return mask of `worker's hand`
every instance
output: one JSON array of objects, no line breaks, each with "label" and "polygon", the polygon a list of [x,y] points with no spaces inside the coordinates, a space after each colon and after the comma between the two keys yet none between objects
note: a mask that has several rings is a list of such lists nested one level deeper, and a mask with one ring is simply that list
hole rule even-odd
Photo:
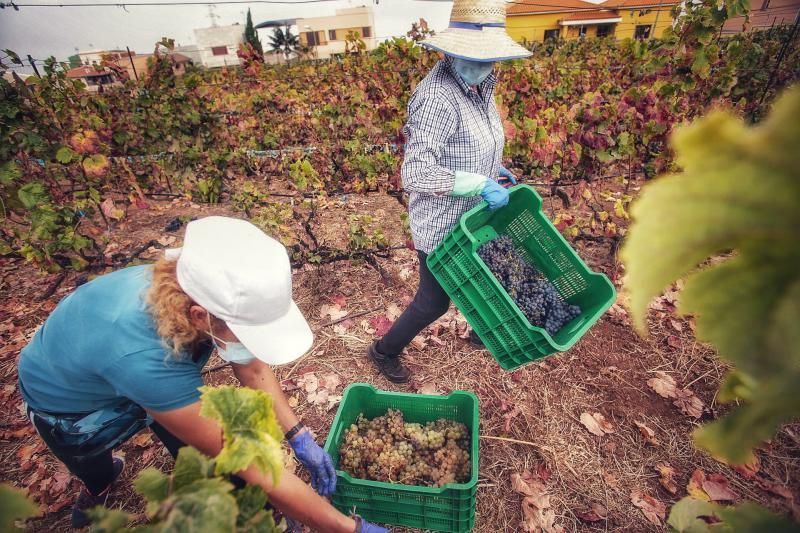
[{"label": "worker's hand", "polygon": [[389,533],[389,530],[383,527],[375,525],[365,521],[358,516],[356,516],[356,526],[355,533]]},{"label": "worker's hand", "polygon": [[501,165],[499,172],[499,176],[498,183],[504,187],[507,188],[517,184],[516,177],[508,169]]},{"label": "worker's hand", "polygon": [[489,205],[489,210],[495,210],[508,204],[509,198],[509,193],[505,188],[493,180],[487,179],[485,184],[480,194]]},{"label": "worker's hand", "polygon": [[329,455],[316,443],[308,430],[306,430],[291,439],[289,442],[297,458],[305,467],[311,475],[311,483],[313,488],[322,496],[330,496],[336,490],[337,476],[332,461]]}]

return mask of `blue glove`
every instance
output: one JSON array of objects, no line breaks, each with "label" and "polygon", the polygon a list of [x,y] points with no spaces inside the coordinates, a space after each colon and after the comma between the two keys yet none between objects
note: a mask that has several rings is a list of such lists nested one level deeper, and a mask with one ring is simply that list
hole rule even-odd
[{"label": "blue glove", "polygon": [[493,180],[488,179],[480,194],[489,205],[489,210],[495,210],[508,204],[509,200],[509,193],[504,187]]},{"label": "blue glove", "polygon": [[514,175],[508,169],[501,165],[499,172],[499,177],[498,181],[502,186],[507,188],[518,183]]},{"label": "blue glove", "polygon": [[337,476],[331,458],[314,440],[309,431],[304,431],[291,439],[289,442],[297,458],[311,474],[311,483],[313,488],[322,496],[330,496],[336,490]]},{"label": "blue glove", "polygon": [[355,533],[389,533],[389,530],[383,527],[375,525],[365,521],[358,516],[356,516],[356,526]]}]

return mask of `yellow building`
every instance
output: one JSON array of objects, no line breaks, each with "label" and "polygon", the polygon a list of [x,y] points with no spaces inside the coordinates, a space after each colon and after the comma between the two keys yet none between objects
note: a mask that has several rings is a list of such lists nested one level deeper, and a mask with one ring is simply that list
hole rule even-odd
[{"label": "yellow building", "polygon": [[608,0],[600,5],[578,0],[537,0],[528,2],[523,1],[509,5],[506,22],[508,33],[517,41],[540,42],[550,39],[572,39],[593,37],[638,38],[645,39],[661,35],[672,22],[670,11],[678,0]]}]

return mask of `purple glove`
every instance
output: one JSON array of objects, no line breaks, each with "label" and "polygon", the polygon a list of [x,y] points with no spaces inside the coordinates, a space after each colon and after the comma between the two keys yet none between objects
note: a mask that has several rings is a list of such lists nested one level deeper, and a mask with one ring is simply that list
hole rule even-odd
[{"label": "purple glove", "polygon": [[518,183],[514,175],[508,169],[501,165],[500,169],[498,173],[500,178],[498,181],[502,186],[507,188]]},{"label": "purple glove", "polygon": [[365,521],[359,516],[355,516],[356,526],[355,533],[389,533],[389,530],[383,527],[375,525]]},{"label": "purple glove", "polygon": [[309,431],[304,431],[291,439],[289,442],[297,458],[311,474],[311,483],[313,488],[322,496],[330,496],[336,490],[337,476],[331,458],[313,439]]}]

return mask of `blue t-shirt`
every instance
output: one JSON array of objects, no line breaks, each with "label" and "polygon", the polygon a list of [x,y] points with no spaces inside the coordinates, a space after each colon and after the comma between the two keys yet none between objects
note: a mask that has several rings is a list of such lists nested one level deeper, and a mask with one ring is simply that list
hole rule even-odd
[{"label": "blue t-shirt", "polygon": [[176,357],[157,334],[154,321],[146,306],[145,299],[152,275],[152,266],[134,266],[99,277],[80,287],[61,301],[30,342],[22,351],[18,367],[19,381],[23,397],[31,408],[56,413],[86,413],[129,399],[150,411],[167,411],[188,405],[200,399],[198,388],[203,385],[201,371],[211,354],[210,346],[194,362],[190,356]]}]

